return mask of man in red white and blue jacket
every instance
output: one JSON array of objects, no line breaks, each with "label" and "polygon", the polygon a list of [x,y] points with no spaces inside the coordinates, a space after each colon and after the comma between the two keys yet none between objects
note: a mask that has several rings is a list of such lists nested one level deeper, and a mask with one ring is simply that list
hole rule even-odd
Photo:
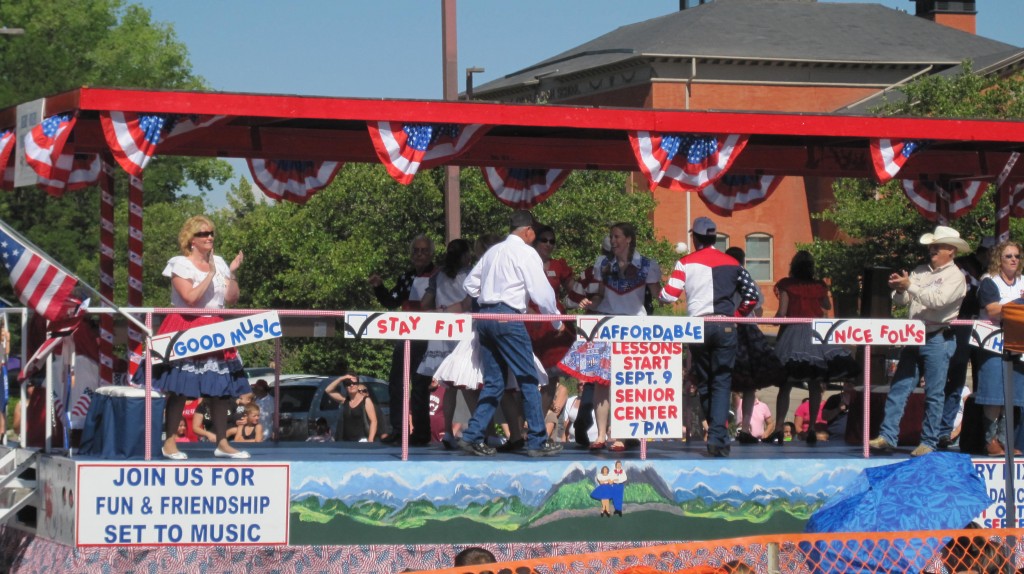
[{"label": "man in red white and blue jacket", "polygon": [[[685,293],[689,316],[745,316],[752,312],[760,300],[755,283],[748,273],[734,258],[719,251],[714,247],[717,233],[716,224],[708,217],[699,217],[693,222],[692,233],[694,251],[679,260],[661,293],[660,300],[665,303],[674,303]],[[735,323],[707,322],[704,326],[704,344],[692,346],[693,364],[697,374],[700,399],[708,420],[708,453],[714,457],[727,457],[730,453],[729,438],[727,428],[733,368],[737,349],[737,336]]]}]

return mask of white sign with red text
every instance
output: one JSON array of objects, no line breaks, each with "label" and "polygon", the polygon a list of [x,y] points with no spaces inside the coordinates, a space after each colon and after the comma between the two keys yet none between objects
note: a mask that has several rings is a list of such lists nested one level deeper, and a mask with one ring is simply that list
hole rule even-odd
[{"label": "white sign with red text", "polygon": [[345,315],[345,325],[344,334],[345,338],[389,339],[394,340],[460,340],[473,337],[472,315],[459,313],[410,312],[382,312],[348,311]]},{"label": "white sign with red text", "polygon": [[817,344],[860,345],[889,345],[920,346],[925,344],[926,334],[924,322],[917,320],[883,319],[821,319],[812,321],[812,343]]},{"label": "white sign with red text", "polygon": [[699,317],[655,316],[581,316],[577,321],[577,332],[578,338],[596,341],[614,341],[702,343],[704,339],[704,319]]},{"label": "white sign with red text", "polygon": [[683,346],[682,342],[611,342],[611,436],[618,438],[681,438],[683,434],[682,399],[683,362],[682,358]]},{"label": "white sign with red text", "polygon": [[983,481],[992,504],[976,518],[975,522],[986,528],[1019,528],[1024,520],[1024,485],[1024,463],[1015,461],[1015,468],[1014,485],[1016,491],[1015,502],[1015,511],[1017,515],[1013,521],[1006,518],[1006,490],[1005,461],[1000,459],[973,459],[973,463],[976,471]]}]

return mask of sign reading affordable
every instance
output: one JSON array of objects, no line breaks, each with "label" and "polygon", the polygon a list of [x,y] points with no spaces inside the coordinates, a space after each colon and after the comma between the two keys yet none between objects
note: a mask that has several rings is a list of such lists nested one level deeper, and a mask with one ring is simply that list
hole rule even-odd
[{"label": "sign reading affordable", "polygon": [[458,313],[406,312],[380,312],[348,311],[345,315],[344,338],[356,338],[404,340],[408,339],[421,340],[458,340],[467,339],[473,336],[471,315]]},{"label": "sign reading affordable", "polygon": [[683,365],[682,356],[684,343],[703,343],[704,319],[693,317],[590,316],[579,318],[578,333],[581,337],[611,345],[611,435],[618,438],[679,438],[683,437],[682,400]]},{"label": "sign reading affordable", "polygon": [[[1002,354],[1004,349],[1004,341],[1003,332],[1001,328],[995,325],[982,321],[975,321],[972,328],[972,332],[970,340],[970,345],[998,354]],[[1022,355],[1019,360],[1024,361],[1024,355]]]},{"label": "sign reading affordable", "polygon": [[288,543],[289,511],[289,466],[285,464],[218,465],[214,464],[134,464],[78,464],[76,520],[76,545],[81,546],[147,545],[283,545]]},{"label": "sign reading affordable", "polygon": [[151,338],[150,348],[153,364],[157,364],[258,342],[271,340],[282,336],[281,324],[276,310],[268,312],[220,322],[187,330],[157,335]]},{"label": "sign reading affordable", "polygon": [[893,345],[920,346],[925,344],[926,334],[924,322],[916,320],[884,319],[823,319],[812,321],[812,343],[817,344],[863,345]]}]

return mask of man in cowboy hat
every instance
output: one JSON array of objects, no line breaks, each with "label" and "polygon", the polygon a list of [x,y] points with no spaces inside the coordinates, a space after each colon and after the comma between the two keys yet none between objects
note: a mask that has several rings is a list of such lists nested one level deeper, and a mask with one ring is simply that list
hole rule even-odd
[{"label": "man in cowboy hat", "polygon": [[900,306],[909,305],[908,318],[924,321],[926,330],[925,345],[903,347],[886,402],[884,417],[879,436],[869,442],[871,448],[885,451],[892,450],[897,443],[900,423],[908,397],[920,379],[918,364],[922,364],[925,383],[925,411],[920,444],[912,451],[911,456],[920,456],[933,452],[938,446],[944,401],[944,391],[949,363],[956,349],[954,334],[948,323],[956,318],[961,304],[966,294],[966,282],[962,273],[953,262],[958,251],[962,253],[969,251],[969,247],[956,230],[943,226],[937,226],[934,233],[925,233],[920,239],[921,244],[929,247],[930,262],[919,266],[908,275],[905,270],[889,276],[888,285],[893,291],[893,302]]}]

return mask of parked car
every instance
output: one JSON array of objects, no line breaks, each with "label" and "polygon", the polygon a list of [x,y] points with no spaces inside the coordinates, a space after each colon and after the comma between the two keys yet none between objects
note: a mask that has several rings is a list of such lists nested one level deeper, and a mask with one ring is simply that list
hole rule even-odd
[{"label": "parked car", "polygon": [[[341,414],[341,405],[324,392],[326,388],[337,376],[297,375],[281,375],[280,402],[279,406],[280,422],[279,436],[281,441],[304,441],[315,433],[315,422],[320,417],[325,418],[334,434]],[[389,415],[389,395],[387,382],[367,376],[360,376],[359,380],[370,390],[372,400],[380,406],[384,416],[383,424],[377,424],[380,429],[390,428]],[[346,395],[346,390],[343,384],[337,388],[342,395]],[[271,394],[275,393],[272,386]]]}]

